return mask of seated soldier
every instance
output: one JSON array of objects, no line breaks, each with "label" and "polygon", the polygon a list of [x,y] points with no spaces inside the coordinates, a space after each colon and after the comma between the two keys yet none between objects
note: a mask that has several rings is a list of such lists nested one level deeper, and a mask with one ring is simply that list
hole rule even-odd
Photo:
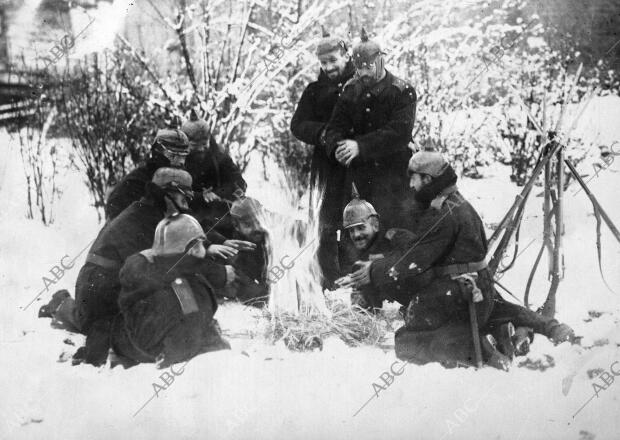
[{"label": "seated soldier", "polygon": [[269,261],[268,235],[260,222],[260,218],[264,213],[264,209],[257,200],[246,197],[233,203],[230,210],[230,214],[234,228],[232,238],[237,240],[250,242],[254,244],[254,248],[245,247],[239,248],[240,252],[230,259],[230,263],[236,270],[238,280],[234,288],[238,299],[246,303],[261,307],[267,303],[269,292],[267,273],[267,268]]},{"label": "seated soldier", "polygon": [[129,364],[144,362],[156,362],[160,369],[187,360],[201,353],[230,348],[228,342],[223,339],[214,315],[218,307],[214,290],[234,281],[234,270],[229,266],[222,266],[205,257],[207,253],[203,243],[207,240],[200,225],[192,216],[180,214],[163,219],[157,226],[152,247],[128,258],[120,272],[121,291],[117,302],[121,312],[114,320],[111,345],[116,355]]},{"label": "seated soldier", "polygon": [[[126,209],[116,218],[103,227],[90,249],[85,262],[78,275],[75,290],[75,301],[71,298],[66,290],[56,292],[48,305],[42,307],[39,313],[40,317],[53,317],[55,322],[87,335],[86,358],[92,344],[96,344],[99,338],[108,334],[110,320],[118,311],[117,300],[120,289],[119,272],[126,259],[132,254],[151,247],[157,223],[166,216],[188,209],[188,199],[191,195],[191,177],[186,171],[172,168],[161,168],[155,172],[152,182],[146,184],[146,195]],[[208,246],[208,255],[226,258],[236,255],[237,250],[228,246],[216,244]]]},{"label": "seated soldier", "polygon": [[437,361],[452,365],[456,362],[472,365],[473,336],[469,328],[468,300],[474,300],[478,325],[483,335],[482,344],[485,361],[498,368],[507,369],[513,355],[523,351],[528,342],[527,336],[516,340],[514,326],[528,327],[558,343],[576,340],[573,331],[566,325],[504,300],[494,289],[492,276],[486,265],[487,243],[483,225],[476,211],[459,193],[456,186],[457,177],[452,168],[438,152],[417,152],[409,162],[410,186],[415,191],[415,198],[424,208],[415,232],[415,240],[405,249],[397,248],[383,258],[359,263],[360,269],[351,275],[351,281],[358,287],[371,286],[373,293],[405,289],[412,297],[405,314],[405,326],[396,332],[396,353],[400,357],[420,364]]},{"label": "seated soldier", "polygon": [[151,181],[154,174],[161,167],[183,167],[188,151],[188,138],[181,130],[159,129],[151,149],[150,156],[144,165],[139,166],[122,179],[111,192],[107,198],[105,209],[106,221],[111,221],[135,201],[139,200],[144,194],[146,184]]},{"label": "seated soldier", "polygon": [[190,119],[183,124],[181,130],[188,136],[190,152],[185,161],[185,168],[193,177],[193,188],[197,196],[190,204],[193,216],[207,229],[213,227],[225,236],[230,238],[233,228],[230,218],[226,216],[232,202],[241,196],[246,189],[247,185],[238,167],[229,155],[218,146],[210,132],[208,123],[204,119],[200,119],[192,109]]},{"label": "seated soldier", "polygon": [[[413,234],[405,229],[391,229],[386,232],[381,229],[379,216],[372,204],[360,198],[354,187],[353,199],[348,203],[343,212],[343,229],[349,233],[349,237],[343,237],[341,246],[342,250],[339,264],[345,276],[336,280],[336,284],[342,287],[354,287],[350,275],[365,261],[372,261],[382,258],[388,253],[400,248],[404,251],[414,238]],[[372,287],[364,284],[360,289],[354,288],[351,299],[353,304],[365,309],[377,309],[382,307],[382,300],[397,301],[404,306],[408,305],[410,297],[406,292],[399,289],[393,291],[373,292]]]}]

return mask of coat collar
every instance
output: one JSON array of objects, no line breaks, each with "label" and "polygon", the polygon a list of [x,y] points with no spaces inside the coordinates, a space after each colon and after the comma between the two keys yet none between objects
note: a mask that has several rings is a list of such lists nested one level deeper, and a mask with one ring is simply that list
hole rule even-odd
[{"label": "coat collar", "polygon": [[435,209],[440,210],[443,204],[448,197],[452,194],[458,191],[456,184],[449,186],[442,190],[431,202],[430,207]]},{"label": "coat collar", "polygon": [[375,84],[369,89],[368,88],[367,93],[371,93],[371,94],[376,96],[380,94],[393,83],[395,78],[386,68],[386,73],[385,77]]}]

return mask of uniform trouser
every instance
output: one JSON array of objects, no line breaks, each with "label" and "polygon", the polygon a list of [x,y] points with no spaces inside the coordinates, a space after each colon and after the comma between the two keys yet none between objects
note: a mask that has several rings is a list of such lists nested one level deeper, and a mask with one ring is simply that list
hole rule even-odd
[{"label": "uniform trouser", "polygon": [[319,212],[319,241],[317,253],[318,262],[323,275],[324,281],[329,285],[336,279],[342,276],[339,265],[339,243],[337,239],[337,231],[342,228],[342,212],[344,207],[349,200],[345,195],[350,194],[350,189],[345,188],[345,178],[344,171],[333,167],[331,175],[326,176],[326,181]]},{"label": "uniform trouser", "polygon": [[474,365],[474,350],[472,333],[468,323],[448,324],[436,330],[424,331],[412,331],[403,326],[395,332],[395,350],[398,358],[413,363],[421,365],[432,362],[438,362],[455,366],[458,362],[468,365]]},{"label": "uniform trouser", "polygon": [[[459,362],[465,364],[474,365],[473,337],[469,323],[463,319],[464,315],[455,322],[445,322],[438,328],[423,329],[423,324],[419,325],[419,330],[403,327],[396,332],[395,341],[396,354],[399,358],[420,364],[431,362],[440,362],[454,365]],[[480,321],[480,335],[492,333],[503,324],[510,322],[516,327],[527,327],[532,328],[534,332],[549,336],[551,328],[558,322],[554,319],[546,317],[520,306],[508,302],[496,294],[487,320]],[[431,310],[430,316],[431,320],[439,315]]]},{"label": "uniform trouser", "polygon": [[497,295],[494,304],[493,309],[487,324],[482,330],[485,333],[492,333],[501,325],[510,322],[516,327],[529,327],[536,333],[549,337],[551,333],[551,328],[559,323],[555,318],[547,317],[519,305],[513,304],[505,300],[501,296]]},{"label": "uniform trouser", "polygon": [[89,329],[93,323],[101,319],[107,319],[114,316],[119,311],[117,303],[120,286],[118,279],[118,271],[103,268],[91,263],[86,263],[81,269],[76,282],[75,295],[75,300],[67,297],[53,314],[56,320],[71,326],[81,333],[88,334]]}]

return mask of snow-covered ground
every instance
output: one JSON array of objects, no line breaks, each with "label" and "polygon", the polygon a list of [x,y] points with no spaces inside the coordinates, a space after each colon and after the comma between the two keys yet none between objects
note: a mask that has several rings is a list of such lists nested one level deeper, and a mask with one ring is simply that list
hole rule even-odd
[{"label": "snow-covered ground", "polygon": [[[509,374],[488,368],[446,370],[436,364],[401,367],[392,350],[373,346],[349,347],[337,339],[327,340],[322,351],[294,354],[278,344],[270,345],[262,336],[260,312],[234,304],[221,306],[217,318],[234,349],[195,357],[183,368],[161,371],[148,364],[129,369],[83,366],[72,367],[68,360],[83,338],[51,327],[49,319],[37,319],[37,311],[57,289],[66,288],[72,291],[84,254],[45,292],[42,278],[77,256],[95,236],[100,226],[79,173],[70,170],[60,177],[64,193],[57,206],[56,223],[49,227],[25,218],[24,182],[17,144],[0,133],[2,144],[8,144],[0,168],[0,256],[1,278],[0,315],[0,438],[92,439],[123,438],[159,438],[381,439],[615,439],[620,438],[620,385],[612,381],[620,365],[620,246],[603,224],[603,268],[607,282],[617,293],[610,292],[600,279],[595,246],[595,218],[583,191],[573,197],[574,183],[566,197],[564,249],[566,272],[558,291],[557,317],[573,326],[583,338],[583,348],[564,344],[556,347],[539,335],[535,340],[527,363],[540,366],[537,370],[518,365],[526,359],[517,359]],[[479,211],[487,224],[497,223],[520,191],[509,180],[507,167],[499,166],[489,169],[486,179],[461,181],[462,192]],[[530,201],[522,229],[521,253],[516,266],[500,281],[520,298],[542,236],[541,197]],[[602,143],[620,140],[620,98],[595,99],[582,119],[578,130],[600,133]],[[616,197],[620,187],[619,160],[588,184],[614,222],[620,227],[620,206]],[[278,204],[277,188],[250,175],[251,195],[257,196],[268,206]],[[540,306],[548,289],[544,257],[530,299]],[[598,393],[580,413],[574,415],[594,394],[593,382],[599,384]],[[585,163],[579,168],[592,175],[591,166]],[[154,383],[164,388],[154,395]],[[42,291],[40,300],[25,308]],[[393,345],[392,335],[382,345]],[[605,370],[597,380],[595,372]]]}]

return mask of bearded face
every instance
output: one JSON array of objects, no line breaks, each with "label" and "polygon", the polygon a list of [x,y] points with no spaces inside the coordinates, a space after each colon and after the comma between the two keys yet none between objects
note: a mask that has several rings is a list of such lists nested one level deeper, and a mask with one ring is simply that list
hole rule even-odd
[{"label": "bearded face", "polygon": [[328,52],[319,56],[319,61],[322,69],[327,75],[329,79],[334,80],[336,79],[344,73],[348,60],[348,56],[346,52],[340,49],[338,49]]}]

